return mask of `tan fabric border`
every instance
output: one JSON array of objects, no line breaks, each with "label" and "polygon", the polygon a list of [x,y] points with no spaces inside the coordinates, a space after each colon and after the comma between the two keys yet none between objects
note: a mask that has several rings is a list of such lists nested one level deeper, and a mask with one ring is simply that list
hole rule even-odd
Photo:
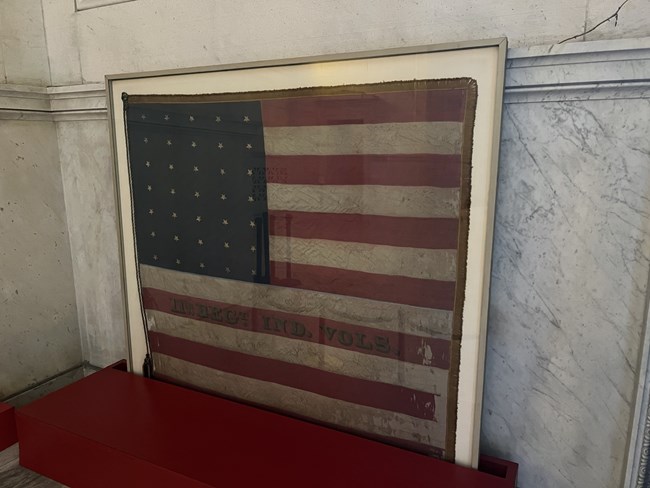
[{"label": "tan fabric border", "polygon": [[458,406],[458,389],[462,332],[463,309],[465,300],[465,293],[467,270],[467,258],[469,231],[469,219],[471,200],[471,181],[473,138],[478,91],[476,81],[472,79],[464,79],[467,92],[463,130],[463,140],[461,148],[461,188],[459,218],[459,237],[458,242],[456,291],[452,329],[450,366],[448,384],[447,423],[446,445],[444,459],[453,462],[455,461],[455,449]]},{"label": "tan fabric border", "polygon": [[331,95],[345,95],[403,91],[410,90],[416,91],[438,89],[467,89],[475,81],[468,78],[420,80],[386,82],[371,84],[349,85],[342,85],[327,87],[311,87],[280,90],[270,90],[247,92],[234,92],[214,94],[203,94],[187,95],[181,94],[151,95],[129,95],[124,93],[122,98],[127,103],[141,104],[168,103],[200,103],[234,101],[247,101],[267,99],[298,97],[309,97]]}]

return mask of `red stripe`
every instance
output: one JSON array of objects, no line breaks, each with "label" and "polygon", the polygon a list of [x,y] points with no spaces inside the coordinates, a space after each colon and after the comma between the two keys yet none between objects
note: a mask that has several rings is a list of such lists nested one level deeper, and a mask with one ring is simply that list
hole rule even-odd
[{"label": "red stripe", "polygon": [[456,249],[458,242],[458,219],[450,218],[433,218],[395,217],[355,214],[336,214],[312,212],[269,211],[269,227],[271,235],[312,239],[320,239],[405,247],[433,249]]},{"label": "red stripe", "polygon": [[271,284],[285,287],[305,289],[335,294],[437,309],[453,310],[455,287],[455,282],[422,279],[400,276],[378,274],[327,267],[283,262],[270,261]]},{"label": "red stripe", "polygon": [[286,126],[307,126],[353,124],[370,124],[398,122],[451,121],[461,122],[464,118],[466,89],[450,89],[448,90],[412,90],[400,92],[384,92],[361,94],[305,97],[295,97],[276,99],[261,100],[263,126],[267,127]]},{"label": "red stripe", "polygon": [[411,155],[329,155],[322,156],[310,155],[282,156],[266,155],[266,168],[267,182],[285,184],[361,185],[414,186],[428,186],[450,188],[460,187],[460,155],[413,154]]},{"label": "red stripe", "polygon": [[435,407],[436,395],[400,386],[370,381],[327,372],[318,369],[250,355],[193,342],[151,331],[149,335],[152,351],[221,371],[262,381],[275,383],[347,402],[399,413],[427,420],[435,420]]},{"label": "red stripe", "polygon": [[293,412],[289,412],[262,403],[250,401],[224,394],[215,390],[210,390],[168,375],[156,373],[154,379],[213,395],[216,393],[223,398],[277,413],[313,423],[336,430],[350,433],[390,445],[408,449],[412,451],[417,452],[439,458],[444,458],[444,448],[434,446],[400,438],[380,435],[374,433],[341,426],[333,423],[315,419],[304,414]]},{"label": "red stripe", "polygon": [[237,329],[315,343],[375,356],[384,357],[415,364],[431,366],[442,369],[449,369],[450,361],[450,340],[429,338],[341,322],[322,318],[242,306],[176,294],[153,288],[142,288],[143,305],[145,309],[158,311],[177,316]]}]

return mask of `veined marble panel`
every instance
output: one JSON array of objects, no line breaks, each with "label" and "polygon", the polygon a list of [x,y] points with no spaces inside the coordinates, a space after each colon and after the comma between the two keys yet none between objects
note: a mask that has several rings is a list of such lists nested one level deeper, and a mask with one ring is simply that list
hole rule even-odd
[{"label": "veined marble panel", "polygon": [[527,488],[609,488],[621,486],[633,403],[638,355],[644,317],[650,257],[650,100],[635,99],[509,104],[504,113],[495,232],[481,450],[520,462],[520,486]]}]

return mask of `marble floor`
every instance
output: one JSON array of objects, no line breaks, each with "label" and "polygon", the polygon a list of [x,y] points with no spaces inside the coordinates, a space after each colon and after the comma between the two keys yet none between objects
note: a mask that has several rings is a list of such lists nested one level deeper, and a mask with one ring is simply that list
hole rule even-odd
[{"label": "marble floor", "polygon": [[18,444],[15,444],[0,453],[0,488],[65,488],[65,486],[50,479],[42,476],[30,470],[24,468],[19,465],[18,456]]}]

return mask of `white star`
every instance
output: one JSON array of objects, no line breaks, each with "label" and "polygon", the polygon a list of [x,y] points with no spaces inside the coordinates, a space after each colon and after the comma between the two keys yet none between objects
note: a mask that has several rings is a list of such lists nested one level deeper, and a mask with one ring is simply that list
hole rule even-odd
[{"label": "white star", "polygon": [[147,137],[144,138],[144,143],[148,143],[149,141]]},{"label": "white star", "polygon": [[153,209],[149,209],[149,214],[152,215],[154,214],[154,210]]},{"label": "white star", "polygon": [[164,120],[168,121],[170,117],[168,116],[170,115],[165,115],[164,118]]},{"label": "white star", "polygon": [[173,187],[170,191],[171,194],[174,195],[176,193],[174,188]]},{"label": "white star", "polygon": [[250,120],[248,116],[246,115],[245,115],[243,120],[245,121],[243,122],[250,122]]},{"label": "white star", "polygon": [[146,161],[145,165],[148,167],[150,167],[151,163],[148,161]]},{"label": "white star", "polygon": [[222,222],[223,225],[229,225],[229,223],[228,219],[223,219]]},{"label": "white star", "polygon": [[156,235],[155,231],[152,231],[150,234],[151,237],[155,237]]},{"label": "white star", "polygon": [[229,248],[230,246],[229,247],[229,242],[224,242],[224,248]]},{"label": "white star", "polygon": [[168,139],[166,143],[169,147],[170,146],[172,145],[172,141]]},{"label": "white star", "polygon": [[153,257],[153,259],[157,261],[159,259],[158,256],[159,255],[154,254]]},{"label": "white star", "polygon": [[228,197],[224,194],[221,194],[220,198],[223,200],[226,200],[227,198]]},{"label": "white star", "polygon": [[198,166],[194,166],[193,169],[194,172],[198,172],[199,170]]},{"label": "white star", "polygon": [[189,121],[192,122],[195,120],[193,116],[191,114],[189,117]]},{"label": "white star", "polygon": [[204,244],[202,239],[198,239],[197,243],[198,245],[202,245]]},{"label": "white star", "polygon": [[200,194],[197,190],[194,194],[195,197],[198,198],[200,197]]},{"label": "white star", "polygon": [[178,235],[174,235],[173,240],[175,241],[179,241],[179,237]]},{"label": "white star", "polygon": [[246,145],[246,149],[252,149],[252,145],[249,143],[247,144]]},{"label": "white star", "polygon": [[254,221],[250,221],[250,224],[249,224],[251,228],[255,228],[256,226],[255,222]]},{"label": "white star", "polygon": [[205,267],[204,263],[201,262],[199,266],[201,268],[205,268]]},{"label": "white star", "polygon": [[169,170],[174,170],[174,164],[169,164]]},{"label": "white star", "polygon": [[221,118],[220,116],[216,116],[215,121],[217,122],[221,122]]},{"label": "white star", "polygon": [[250,248],[251,252],[254,252],[252,253],[256,252],[256,248],[255,246],[251,246]]},{"label": "white star", "polygon": [[181,260],[180,259],[176,259],[176,264],[179,265],[181,264]]},{"label": "white star", "polygon": [[229,267],[226,267],[225,270],[226,273],[230,273],[231,271]]},{"label": "white star", "polygon": [[177,214],[176,212],[172,212],[171,217],[173,218],[177,218]]},{"label": "white star", "polygon": [[247,171],[247,175],[250,176],[254,175],[253,174],[253,173],[252,169],[248,169]]},{"label": "white star", "polygon": [[196,219],[197,222],[201,222],[202,221],[202,217],[201,216],[197,216]]},{"label": "white star", "polygon": [[220,173],[221,175],[225,175],[226,173],[224,169],[220,169]]},{"label": "white star", "polygon": [[224,145],[223,147],[223,143],[219,142],[217,147],[219,148],[217,149],[223,149]]},{"label": "white star", "polygon": [[256,275],[256,271],[253,269],[252,268],[251,273],[253,276]]},{"label": "white star", "polygon": [[148,191],[152,191],[152,186],[150,185],[148,185],[147,188]]},{"label": "white star", "polygon": [[141,117],[144,121],[146,119],[146,115],[144,114],[142,114]]},{"label": "white star", "polygon": [[248,202],[254,202],[254,200],[252,196],[249,196],[248,198]]},{"label": "white star", "polygon": [[193,148],[197,147],[197,143],[194,141],[192,141],[191,145]]}]

